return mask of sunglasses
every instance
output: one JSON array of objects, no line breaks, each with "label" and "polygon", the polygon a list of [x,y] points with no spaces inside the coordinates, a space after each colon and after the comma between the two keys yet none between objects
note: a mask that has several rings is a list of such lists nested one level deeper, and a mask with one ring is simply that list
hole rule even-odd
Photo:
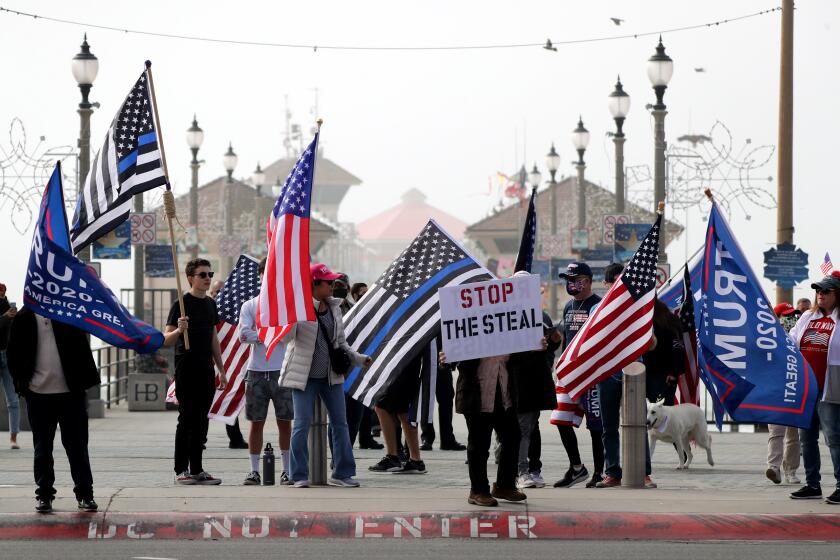
[{"label": "sunglasses", "polygon": [[820,295],[827,295],[831,294],[834,290],[830,289],[822,289],[818,288],[817,290],[816,288],[816,293]]},{"label": "sunglasses", "polygon": [[214,276],[214,272],[210,271],[212,272],[202,272],[191,275],[192,276],[197,276],[203,279],[208,278],[212,279]]}]

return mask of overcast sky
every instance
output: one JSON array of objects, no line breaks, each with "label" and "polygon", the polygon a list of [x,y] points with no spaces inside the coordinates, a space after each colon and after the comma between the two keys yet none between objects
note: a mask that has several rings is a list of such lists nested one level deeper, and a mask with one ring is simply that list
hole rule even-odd
[{"label": "overcast sky", "polygon": [[[397,52],[343,51],[236,46],[135,35],[0,14],[0,46],[4,75],[0,98],[0,145],[9,145],[5,131],[13,117],[21,118],[31,139],[46,135],[46,145],[76,144],[79,94],[69,66],[85,31],[101,67],[90,97],[102,105],[93,115],[92,150],[97,150],[109,123],[147,58],[152,60],[171,181],[179,193],[189,188],[189,152],[183,135],[195,112],[205,133],[201,182],[223,174],[222,157],[230,140],[241,159],[234,175],[247,179],[259,161],[266,164],[283,155],[284,95],[288,94],[295,121],[309,124],[317,87],[326,155],[364,181],[346,197],[340,218],[357,222],[397,202],[402,192],[415,186],[428,194],[429,202],[470,223],[484,216],[495,200],[487,197],[488,178],[498,170],[514,170],[524,159],[541,165],[552,140],[563,158],[561,173],[573,173],[570,134],[580,113],[593,136],[587,155],[587,177],[612,189],[613,144],[604,134],[614,126],[605,101],[619,73],[633,102],[626,124],[626,165],[653,165],[653,125],[644,105],[654,100],[644,67],[656,44],[654,37],[559,46],[557,52],[535,49]],[[59,18],[165,33],[258,41],[327,45],[426,46],[544,42],[654,31],[735,17],[778,6],[773,0],[683,2],[628,0],[602,2],[536,1],[316,2],[168,2],[148,0],[143,9],[126,11],[120,2],[8,1],[2,6]],[[739,147],[748,137],[754,145],[777,143],[780,12],[702,30],[664,33],[663,40],[676,68],[666,96],[668,141],[687,133],[706,133],[717,119],[729,126]],[[812,278],[819,276],[817,265],[827,249],[840,263],[840,238],[837,234],[836,130],[840,130],[840,113],[837,109],[840,2],[801,1],[795,21],[794,210],[797,244],[810,254]],[[20,300],[31,232],[21,236],[9,224],[9,206],[0,201],[0,234],[3,240],[0,280],[10,286],[10,300]],[[748,205],[749,223],[739,207],[731,220],[753,266],[760,274],[763,252],[775,242],[775,211]],[[679,263],[702,242],[705,225],[698,211],[688,215],[688,237],[677,240],[670,251],[671,263]],[[124,265],[107,263],[103,275],[115,291],[124,286]],[[775,156],[764,175],[776,176]],[[795,295],[811,293],[802,284]],[[609,17],[625,19],[618,28]],[[776,182],[766,183],[775,195]]]}]

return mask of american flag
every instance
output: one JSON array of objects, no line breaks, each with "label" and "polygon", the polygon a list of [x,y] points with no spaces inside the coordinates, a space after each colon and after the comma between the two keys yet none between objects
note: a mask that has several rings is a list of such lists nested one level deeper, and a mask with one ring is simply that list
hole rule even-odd
[{"label": "american flag", "polygon": [[536,240],[537,222],[535,206],[536,188],[534,188],[531,195],[527,215],[517,258],[514,269],[515,272],[522,271],[532,272],[531,271]]},{"label": "american flag", "polygon": [[564,388],[572,400],[577,400],[586,390],[640,357],[647,350],[652,338],[652,320],[655,295],[657,260],[661,222],[662,218],[660,214],[620,277],[612,286],[596,309],[560,357],[555,370],[558,386]]},{"label": "american flag", "polygon": [[154,93],[148,85],[148,67],[134,85],[111,123],[102,147],[95,157],[76,206],[71,233],[71,240],[74,253],[78,253],[89,244],[111,231],[128,218],[134,195],[166,184],[154,116]]},{"label": "american flag", "polygon": [[345,382],[345,391],[355,399],[370,407],[382,397],[392,381],[440,330],[439,288],[492,279],[493,275],[473,258],[444,230],[434,220],[430,220],[421,232],[380,277],[372,287],[344,318],[347,341],[354,350],[372,357],[373,364],[364,372],[358,366],[351,370]]},{"label": "american flag", "polygon": [[684,274],[682,303],[676,312],[681,322],[684,352],[685,374],[678,377],[677,402],[699,405],[700,400],[697,352],[697,336],[695,320],[694,299],[691,284],[689,267],[687,263]]},{"label": "american flag", "polygon": [[829,275],[833,268],[833,264],[831,260],[828,252],[826,252],[823,262],[820,265],[820,270],[823,275]]},{"label": "american flag", "polygon": [[268,255],[257,307],[257,319],[258,335],[267,349],[267,356],[271,355],[275,346],[289,331],[294,323],[301,321],[316,321],[311,288],[309,237],[311,198],[319,133],[316,133],[312,141],[298,159],[285,181],[268,221]]},{"label": "american flag", "polygon": [[207,417],[232,425],[245,404],[245,372],[251,351],[251,345],[240,342],[238,331],[239,315],[243,303],[257,296],[260,290],[258,268],[258,261],[249,255],[240,255],[235,267],[226,280],[224,285],[216,297],[216,302],[220,320],[216,327],[221,349],[222,359],[228,383],[224,390],[217,390]]}]

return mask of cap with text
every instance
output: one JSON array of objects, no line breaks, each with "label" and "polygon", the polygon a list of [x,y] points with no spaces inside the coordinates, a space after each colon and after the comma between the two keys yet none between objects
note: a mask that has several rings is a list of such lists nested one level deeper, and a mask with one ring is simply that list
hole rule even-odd
[{"label": "cap with text", "polygon": [[340,274],[332,272],[325,264],[319,263],[314,263],[310,265],[310,272],[312,281],[321,281],[319,280],[333,281],[341,277]]},{"label": "cap with text", "polygon": [[559,278],[569,279],[581,276],[592,278],[593,274],[591,268],[585,262],[572,262],[567,265],[566,271],[559,274]]}]

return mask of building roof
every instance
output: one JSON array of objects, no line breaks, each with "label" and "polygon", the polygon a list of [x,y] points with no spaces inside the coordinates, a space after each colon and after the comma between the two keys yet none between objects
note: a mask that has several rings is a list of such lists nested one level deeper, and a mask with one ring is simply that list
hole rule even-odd
[{"label": "building roof", "polygon": [[[469,226],[466,231],[466,236],[476,241],[483,250],[491,255],[516,253],[518,247],[528,206],[522,206],[517,202]],[[557,241],[552,250],[556,254],[571,254],[571,231],[576,225],[576,177],[572,176],[562,180],[554,185],[557,202]],[[615,194],[594,183],[584,180],[587,209],[587,227],[590,232],[590,248],[597,246],[602,234],[602,214],[614,214]],[[538,217],[539,236],[550,233],[551,213],[551,187],[538,191],[535,203]],[[625,205],[625,213],[630,214],[632,223],[654,223],[654,211],[644,209],[628,200]],[[666,221],[667,242],[671,241],[682,232],[683,227],[674,221]]]},{"label": "building roof", "polygon": [[359,238],[368,241],[409,241],[415,238],[430,218],[435,220],[457,240],[463,239],[467,224],[455,217],[427,203],[425,194],[413,187],[404,193],[399,204],[360,223],[356,227]]}]

